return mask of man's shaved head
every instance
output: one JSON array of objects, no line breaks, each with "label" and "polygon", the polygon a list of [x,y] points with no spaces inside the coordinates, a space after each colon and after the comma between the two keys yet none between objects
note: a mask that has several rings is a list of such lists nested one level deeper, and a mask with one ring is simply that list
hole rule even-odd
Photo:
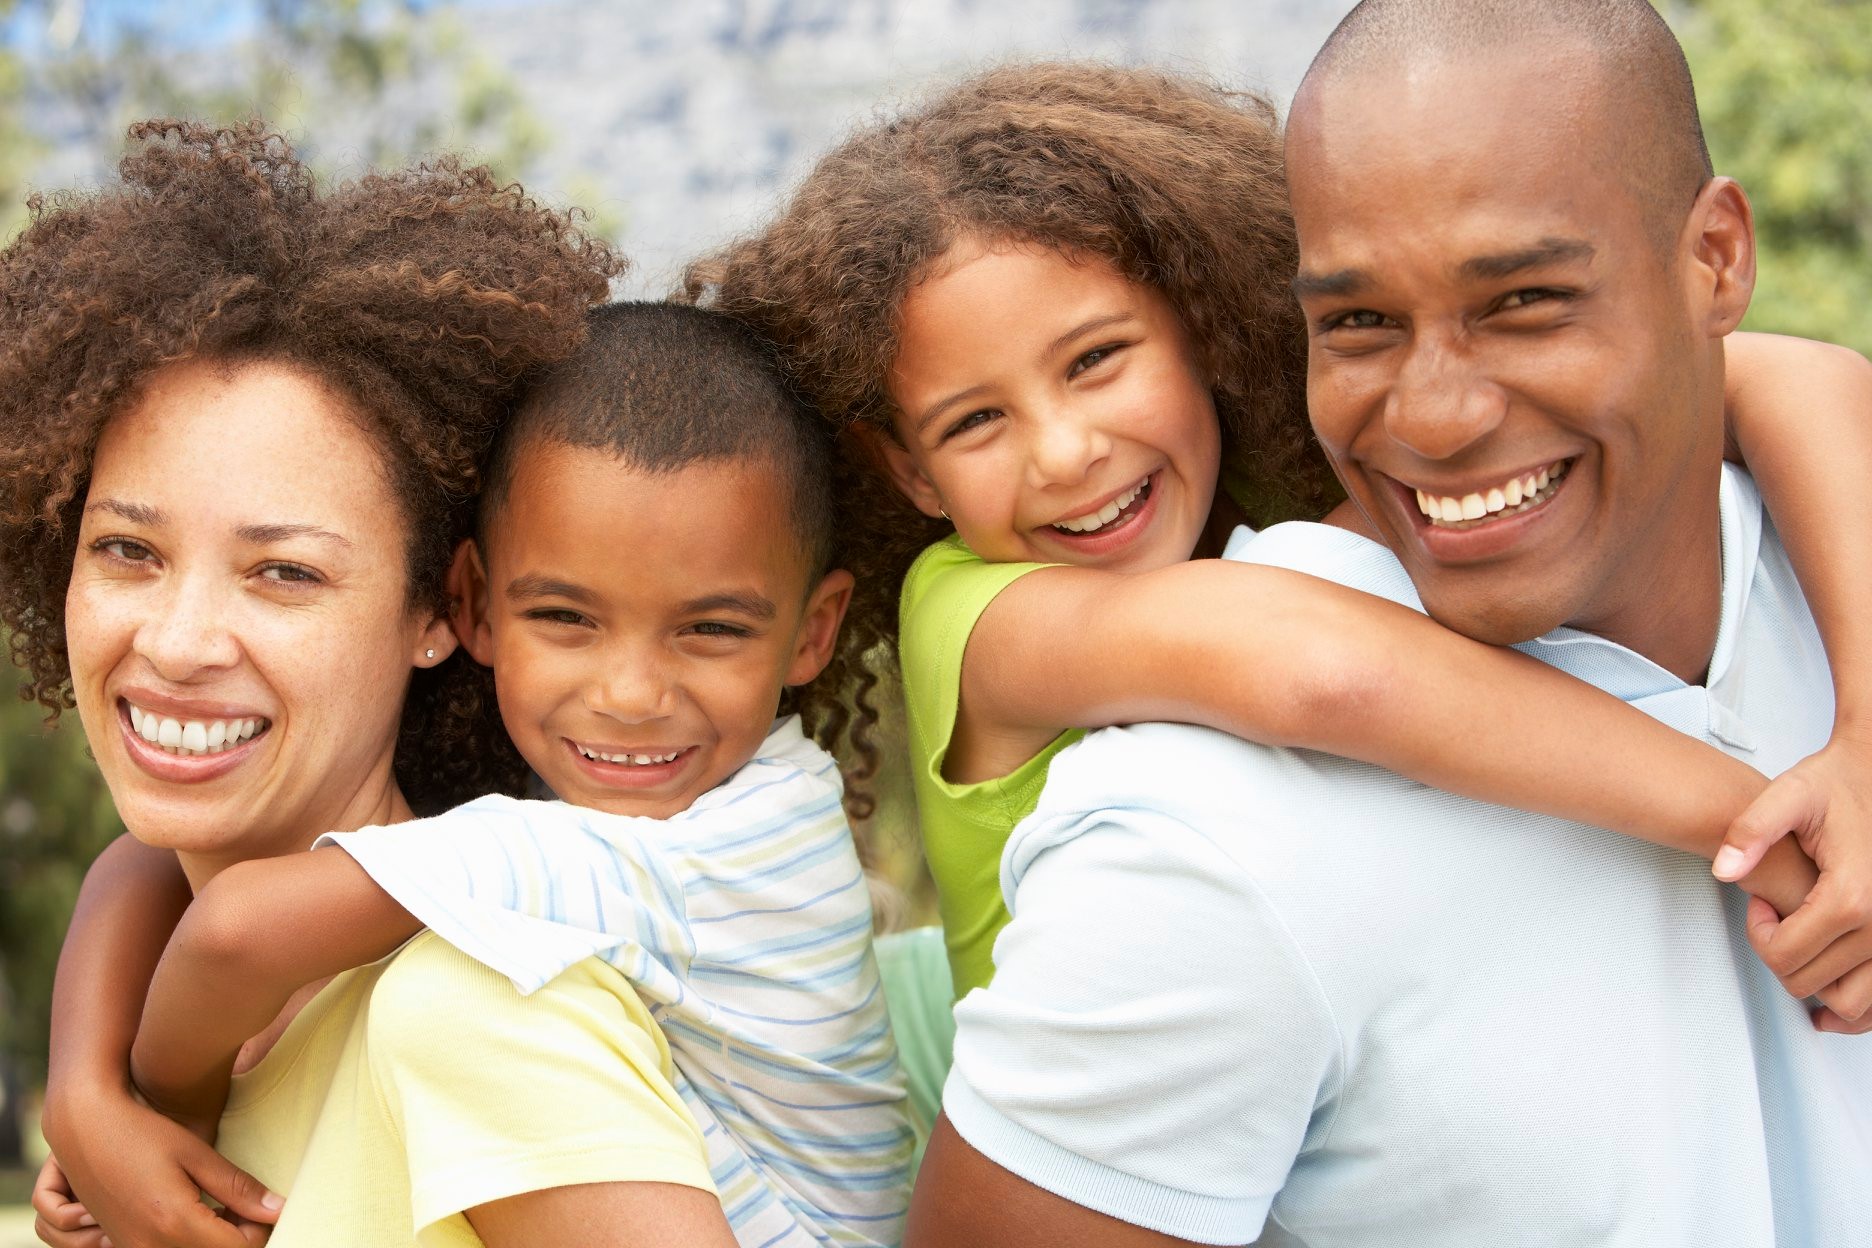
[{"label": "man's shaved head", "polygon": [[[1579,117],[1581,143],[1598,143],[1605,156],[1617,160],[1625,180],[1644,202],[1658,241],[1670,240],[1713,170],[1698,115],[1690,70],[1675,36],[1651,4],[1637,0],[1364,0],[1342,20],[1315,58],[1295,99],[1294,112],[1298,121],[1326,84],[1392,71],[1470,64],[1494,53],[1521,58],[1538,51],[1545,75],[1529,78],[1525,99],[1493,102],[1493,106],[1523,108],[1531,115],[1549,105],[1555,85],[1566,86],[1565,76],[1597,71],[1589,96],[1598,103],[1598,117]],[[1575,92],[1561,92],[1563,98],[1579,99]]]}]

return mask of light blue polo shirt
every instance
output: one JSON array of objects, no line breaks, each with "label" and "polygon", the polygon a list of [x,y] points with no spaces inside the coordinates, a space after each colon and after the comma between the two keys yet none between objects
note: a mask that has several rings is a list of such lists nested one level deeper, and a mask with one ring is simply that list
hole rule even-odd
[{"label": "light blue polo shirt", "polygon": [[[1039,810],[1015,830],[1002,864],[1012,919],[996,946],[996,979],[963,1000],[944,1110],[962,1137],[1000,1166],[1084,1206],[1197,1243],[1321,1246],[1854,1245],[1872,1244],[1872,1039],[1819,1034],[1747,946],[1740,891],[1716,884],[1703,860],[1596,829],[1454,797],[1373,767],[1308,752],[1265,748],[1192,726],[1150,725],[1100,731],[1057,757]],[[1691,687],[1632,651],[1578,631],[1560,629],[1522,649],[1774,774],[1825,743],[1834,709],[1825,654],[1785,554],[1746,475],[1726,468],[1721,497],[1723,609],[1708,687]],[[1229,558],[1294,567],[1422,609],[1405,572],[1385,548],[1335,528],[1285,524],[1233,544]]]}]

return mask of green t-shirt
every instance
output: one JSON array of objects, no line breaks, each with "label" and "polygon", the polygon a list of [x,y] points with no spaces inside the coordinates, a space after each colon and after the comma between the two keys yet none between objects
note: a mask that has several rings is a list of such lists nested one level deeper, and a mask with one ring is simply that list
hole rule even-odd
[{"label": "green t-shirt", "polygon": [[1062,734],[1016,770],[997,779],[967,784],[947,782],[941,775],[957,716],[963,656],[971,632],[986,607],[1007,585],[1043,565],[1030,563],[987,564],[953,536],[926,548],[906,575],[900,605],[900,662],[905,691],[914,787],[925,854],[938,892],[939,908],[956,996],[988,983],[993,973],[992,944],[1009,917],[999,887],[1000,856],[1013,827],[1036,807],[1053,756],[1084,734],[1077,729]]}]

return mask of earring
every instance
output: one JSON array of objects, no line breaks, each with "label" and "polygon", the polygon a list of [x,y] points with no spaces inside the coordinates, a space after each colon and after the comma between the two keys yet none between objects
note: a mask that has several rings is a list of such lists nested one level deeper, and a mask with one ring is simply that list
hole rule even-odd
[{"label": "earring", "polygon": [[953,522],[946,510],[939,507],[939,514],[943,520]]},{"label": "earring", "polygon": [[434,660],[436,652],[432,647],[425,650],[425,659]]}]

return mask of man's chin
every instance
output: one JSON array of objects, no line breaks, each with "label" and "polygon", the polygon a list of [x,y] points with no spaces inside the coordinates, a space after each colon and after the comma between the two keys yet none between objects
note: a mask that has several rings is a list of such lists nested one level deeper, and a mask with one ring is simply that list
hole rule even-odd
[{"label": "man's chin", "polygon": [[1504,584],[1499,592],[1483,596],[1466,587],[1462,593],[1438,592],[1436,587],[1418,586],[1426,611],[1433,620],[1459,634],[1490,645],[1511,646],[1542,636],[1567,623],[1568,615],[1564,607],[1548,602],[1534,602]]}]

